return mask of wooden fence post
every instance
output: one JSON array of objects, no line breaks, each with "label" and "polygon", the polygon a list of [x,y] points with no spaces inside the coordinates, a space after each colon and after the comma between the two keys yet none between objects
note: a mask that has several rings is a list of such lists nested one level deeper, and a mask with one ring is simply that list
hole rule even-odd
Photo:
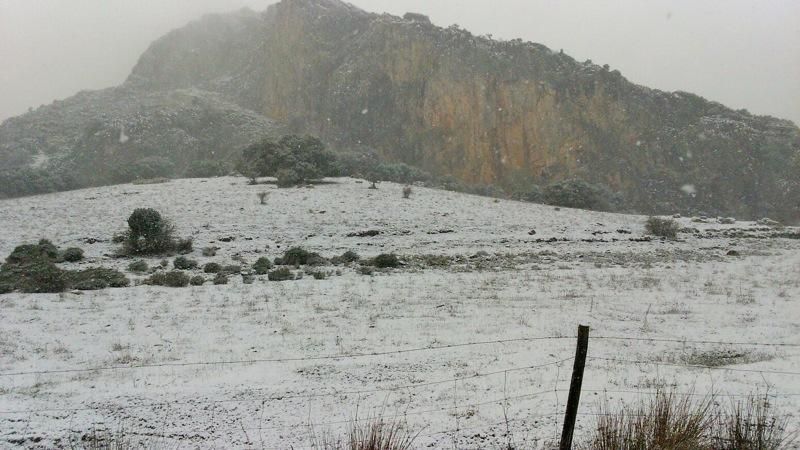
[{"label": "wooden fence post", "polygon": [[579,403],[586,359],[588,349],[589,331],[589,326],[579,325],[578,330],[578,334],[577,345],[568,399],[559,449],[562,450],[571,450],[574,430]]}]

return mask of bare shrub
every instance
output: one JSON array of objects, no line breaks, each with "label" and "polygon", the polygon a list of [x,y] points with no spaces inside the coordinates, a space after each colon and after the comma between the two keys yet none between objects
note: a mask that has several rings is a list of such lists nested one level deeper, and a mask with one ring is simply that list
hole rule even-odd
[{"label": "bare shrub", "polygon": [[264,191],[263,192],[259,192],[257,195],[259,199],[261,205],[265,205],[266,203],[266,199],[268,195],[268,192]]},{"label": "bare shrub", "polygon": [[409,199],[412,193],[412,189],[411,186],[405,186],[403,189],[402,193],[404,199]]},{"label": "bare shrub", "polygon": [[159,272],[152,275],[149,278],[145,280],[145,283],[152,285],[171,287],[185,287],[189,285],[190,281],[189,275],[184,272],[179,270],[167,272]]}]

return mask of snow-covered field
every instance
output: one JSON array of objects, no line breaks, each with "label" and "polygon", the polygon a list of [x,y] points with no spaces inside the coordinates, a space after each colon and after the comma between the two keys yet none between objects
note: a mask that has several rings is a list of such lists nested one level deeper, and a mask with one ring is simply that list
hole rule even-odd
[{"label": "snow-covered field", "polygon": [[[366,257],[394,251],[408,262],[403,268],[363,276],[353,267],[331,267],[328,279],[270,282],[260,275],[252,285],[235,276],[228,285],[177,289],[143,286],[81,293],[0,295],[0,448],[58,448],[94,429],[124,430],[133,438],[159,448],[308,448],[314,436],[343,431],[353,417],[395,416],[420,433],[416,446],[439,448],[498,448],[512,440],[518,448],[539,448],[558,437],[568,389],[578,323],[592,326],[577,437],[591,427],[600,402],[637,399],[663,386],[682,393],[716,391],[721,397],[768,392],[775,407],[796,427],[800,420],[800,240],[770,237],[772,231],[748,222],[725,225],[680,219],[682,226],[696,228],[698,233],[681,233],[679,241],[642,241],[645,217],[574,210],[419,188],[405,201],[399,185],[384,183],[375,190],[349,178],[311,188],[277,189],[270,185],[247,186],[242,179],[176,180],[165,184],[116,186],[0,201],[0,255],[5,256],[17,245],[47,237],[60,247],[79,246],[89,258],[73,267],[99,265],[124,269],[131,260],[113,258],[112,234],[124,230],[127,216],[137,207],[155,207],[174,222],[180,235],[194,238],[193,260],[224,263],[278,256],[296,244],[330,257],[351,249]],[[201,257],[201,247],[219,246],[216,257]],[[347,237],[364,230],[382,231],[374,237]],[[270,191],[266,206],[258,204],[257,191]],[[445,265],[424,255],[449,255]],[[751,345],[789,342],[794,346]]]}]

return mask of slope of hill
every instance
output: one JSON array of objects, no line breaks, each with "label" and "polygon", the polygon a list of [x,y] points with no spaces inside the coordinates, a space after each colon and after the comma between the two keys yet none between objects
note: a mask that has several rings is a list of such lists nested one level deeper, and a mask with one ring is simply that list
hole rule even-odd
[{"label": "slope of hill", "polygon": [[[218,93],[232,102],[287,125],[290,130],[315,133],[341,149],[361,144],[376,148],[388,159],[409,163],[440,175],[450,174],[471,183],[500,183],[520,171],[543,183],[574,177],[605,185],[622,193],[633,208],[645,212],[701,211],[746,217],[771,216],[787,220],[800,219],[800,131],[792,122],[732,110],[689,93],[657,91],[630,83],[619,72],[587,62],[583,63],[540,45],[518,41],[502,42],[475,36],[457,27],[440,28],[413,14],[405,18],[367,13],[338,0],[284,0],[261,14],[246,11],[204,18],[157,40],[141,58],[122,89],[148,93],[180,88],[196,88]],[[6,125],[0,128],[0,148],[22,160],[31,158],[26,134],[11,133]],[[170,157],[170,145],[164,145],[162,153]],[[44,112],[30,119],[44,120]]]},{"label": "slope of hill", "polygon": [[[183,173],[194,161],[207,160],[234,162],[242,148],[263,137],[279,135],[281,127],[265,117],[227,101],[218,94],[194,89],[180,89],[165,91],[143,91],[123,87],[91,92],[82,92],[73,97],[8,120],[0,128],[0,155],[5,169],[28,166],[59,169],[75,174],[78,187],[131,181],[134,177],[127,174],[133,164],[150,159],[163,160],[174,166],[174,172]],[[8,188],[4,186],[0,193],[14,194]]]},{"label": "slope of hill", "polygon": [[[592,326],[588,362],[576,438],[583,439],[599,403],[641,399],[657,389],[738,396],[768,390],[770,403],[796,427],[800,408],[800,355],[790,347],[774,347],[768,343],[798,344],[796,319],[800,313],[800,240],[774,237],[775,231],[747,222],[731,224],[680,222],[687,230],[675,241],[645,240],[642,216],[589,212],[419,188],[402,200],[402,186],[385,182],[376,191],[360,180],[338,179],[314,188],[279,189],[265,185],[249,186],[242,178],[182,179],[165,184],[104,187],[0,201],[0,254],[5,257],[15,245],[49,237],[56,245],[83,247],[87,260],[61,265],[75,270],[98,265],[124,270],[133,259],[113,257],[118,245],[110,241],[134,208],[154,206],[174,222],[180,235],[194,237],[192,260],[249,266],[259,257],[275,258],[296,244],[329,257],[352,249],[364,258],[395,251],[404,263],[400,268],[364,272],[358,264],[290,268],[304,278],[279,283],[257,274],[250,285],[234,274],[227,285],[214,285],[200,267],[189,271],[206,279],[203,287],[167,288],[140,284],[144,276],[129,273],[133,287],[82,292],[0,295],[0,447],[70,448],[97,433],[123,431],[137,448],[309,448],[313,433],[342,432],[356,415],[401,420],[420,435],[413,448],[506,448],[539,448],[557,435],[566,397],[577,323]],[[160,256],[143,259],[155,271],[163,271]],[[202,256],[202,247],[218,247],[216,256]],[[268,191],[267,205],[260,205],[256,193]],[[379,234],[352,235],[371,229]]]}]

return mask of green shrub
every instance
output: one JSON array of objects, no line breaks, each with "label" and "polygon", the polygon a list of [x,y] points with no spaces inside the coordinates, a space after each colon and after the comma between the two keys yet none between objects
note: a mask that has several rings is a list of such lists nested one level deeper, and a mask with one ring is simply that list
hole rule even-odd
[{"label": "green shrub", "polygon": [[237,274],[241,273],[241,266],[237,265],[226,265],[221,268],[220,273],[229,274]]},{"label": "green shrub", "polygon": [[228,173],[228,168],[224,162],[212,160],[199,160],[191,163],[186,170],[184,175],[189,178],[208,178],[212,177],[223,176]]},{"label": "green shrub", "polygon": [[130,281],[120,272],[116,270],[104,268],[91,268],[86,270],[67,272],[68,284],[74,289],[83,290],[95,290],[104,289],[109,287],[116,288],[125,287],[129,285]]},{"label": "green shrub", "polygon": [[211,262],[204,265],[203,270],[206,273],[218,273],[222,270],[222,266],[217,263]]},{"label": "green shrub", "polygon": [[586,209],[610,209],[612,196],[606,188],[586,182],[582,180],[573,179],[557,182],[549,185],[544,189],[543,198],[546,203],[551,205],[564,207]]},{"label": "green shrub", "polygon": [[6,262],[9,264],[25,264],[42,260],[57,261],[59,254],[57,249],[49,240],[43,239],[37,244],[26,244],[17,246],[7,258]]},{"label": "green shrub", "polygon": [[147,279],[147,284],[170,287],[187,287],[190,281],[190,277],[184,271],[174,270],[176,271],[165,272],[161,272],[154,274]]},{"label": "green shrub", "polygon": [[216,274],[212,282],[216,285],[223,285],[228,283],[228,276],[225,272],[221,272]]},{"label": "green shrub", "polygon": [[85,186],[86,182],[76,175],[75,169],[68,167],[62,167],[54,165],[34,168],[30,167],[15,167],[10,168],[0,168],[0,198],[12,197],[70,190]]},{"label": "green shrub", "polygon": [[5,263],[0,268],[0,283],[2,291],[9,292],[16,290],[27,293],[55,293],[62,292],[68,288],[67,272],[54,265],[59,256],[57,248],[48,240],[43,239],[37,244],[28,244],[17,246],[7,258]]},{"label": "green shrub", "polygon": [[0,292],[11,292],[15,290],[28,293],[57,293],[69,289],[89,290],[110,287],[123,287],[129,285],[129,280],[121,273],[115,270],[102,268],[92,268],[79,271],[68,271],[58,268],[55,264],[59,257],[63,257],[67,252],[60,254],[55,246],[47,240],[41,240],[38,244],[17,246],[0,269]]},{"label": "green shrub", "polygon": [[676,239],[680,227],[678,223],[674,220],[666,218],[653,217],[649,217],[645,224],[645,228],[648,234],[669,239]]},{"label": "green shrub", "polygon": [[61,260],[68,262],[74,262],[81,261],[84,257],[84,251],[79,248],[71,247],[73,248],[68,248],[63,251],[61,255]]},{"label": "green shrub", "polygon": [[311,253],[300,247],[292,247],[285,252],[282,258],[276,259],[276,264],[281,265],[291,265],[296,266],[305,265],[311,255]]},{"label": "green shrub", "polygon": [[190,284],[194,286],[200,286],[204,284],[206,279],[202,276],[198,275],[193,277],[190,280]]},{"label": "green shrub", "polygon": [[453,262],[451,257],[444,255],[423,255],[422,258],[424,262],[427,266],[436,267],[445,267],[449,266]]},{"label": "green shrub", "polygon": [[194,269],[198,267],[198,262],[194,260],[189,259],[183,256],[179,256],[174,260],[173,264],[175,269],[184,270],[189,270]]},{"label": "green shrub", "polygon": [[307,265],[317,266],[321,265],[325,265],[329,263],[329,261],[317,253],[308,251],[300,247],[292,247],[286,251],[282,257],[275,260],[276,265],[298,266]]},{"label": "green shrub", "polygon": [[345,264],[352,263],[360,261],[360,256],[355,252],[351,250],[348,250],[341,255],[337,256],[332,259],[332,263],[337,264],[335,265],[341,264]]},{"label": "green shrub", "polygon": [[527,190],[514,192],[512,195],[513,199],[529,202],[537,203],[541,203],[544,199],[544,194],[541,188],[537,185],[531,185]]},{"label": "green shrub", "polygon": [[372,265],[379,268],[395,268],[399,266],[400,262],[398,258],[395,254],[391,253],[392,254],[381,254],[375,257],[372,261]]},{"label": "green shrub", "polygon": [[296,171],[289,169],[280,169],[276,174],[276,183],[279,188],[284,188],[295,187],[303,182],[303,178],[298,175]]},{"label": "green shrub", "polygon": [[173,237],[174,227],[155,210],[151,208],[138,208],[128,217],[128,224],[129,228],[124,234],[122,254],[127,255],[152,255],[176,252],[183,253],[192,252],[192,239],[177,239]]},{"label": "green shrub", "polygon": [[190,237],[185,239],[178,239],[175,243],[175,250],[182,254],[190,253],[193,248],[193,241]]},{"label": "green shrub", "polygon": [[128,219],[129,230],[127,232],[124,244],[124,252],[127,254],[158,254],[165,253],[175,250],[176,243],[173,237],[174,227],[161,217],[159,212],[151,208],[138,208],[130,215]]},{"label": "green shrub", "polygon": [[129,272],[136,273],[144,273],[148,271],[149,269],[148,265],[145,261],[141,260],[130,263],[127,268]]},{"label": "green shrub", "polygon": [[536,179],[529,169],[511,169],[502,177],[500,186],[503,190],[511,199],[523,201],[536,202],[541,202],[543,198],[543,194],[541,189],[536,182]]},{"label": "green shrub", "polygon": [[317,253],[311,252],[306,261],[306,265],[313,266],[321,266],[329,264],[330,261],[323,257]]},{"label": "green shrub", "polygon": [[8,292],[15,290],[26,293],[55,293],[62,292],[68,287],[65,271],[57,267],[52,260],[46,259],[39,260],[18,264],[11,264],[7,262],[0,269],[0,284],[4,286],[2,290]]},{"label": "green shrub", "polygon": [[161,184],[169,182],[171,178],[163,177],[158,177],[154,178],[138,178],[132,181],[131,184],[136,185],[146,185]]},{"label": "green shrub", "polygon": [[172,178],[175,174],[175,166],[169,159],[158,156],[151,156],[140,159],[132,164],[120,168],[126,173],[120,175],[126,180],[166,178]]},{"label": "green shrub", "polygon": [[349,250],[347,251],[341,255],[341,259],[345,262],[349,263],[354,262],[358,262],[360,259],[360,257],[356,252]]},{"label": "green shrub", "polygon": [[272,268],[273,266],[272,262],[266,257],[261,257],[253,264],[253,269],[256,274],[261,275],[267,274]]},{"label": "green shrub", "polygon": [[285,267],[281,267],[268,273],[268,279],[271,281],[286,281],[295,279],[294,273],[289,269]]},{"label": "green shrub", "polygon": [[355,178],[366,178],[368,172],[371,172],[373,167],[380,163],[380,158],[376,151],[368,150],[366,151],[353,151],[337,152],[336,171],[336,176],[347,176]]},{"label": "green shrub", "polygon": [[326,272],[320,271],[311,271],[310,273],[316,281],[317,280],[324,280],[328,278],[328,274]]},{"label": "green shrub", "polygon": [[385,181],[403,184],[409,184],[420,181],[427,181],[431,179],[430,174],[416,167],[408,165],[404,163],[380,163],[368,170],[367,177],[370,181]]}]

